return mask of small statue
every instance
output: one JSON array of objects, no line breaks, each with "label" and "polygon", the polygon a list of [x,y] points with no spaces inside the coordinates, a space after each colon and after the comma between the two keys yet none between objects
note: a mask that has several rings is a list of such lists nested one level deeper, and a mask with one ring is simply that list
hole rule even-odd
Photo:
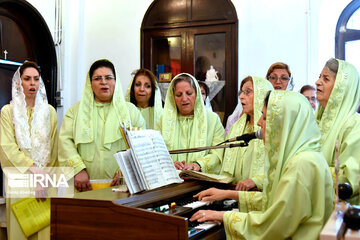
[{"label": "small statue", "polygon": [[206,81],[217,81],[219,80],[217,74],[218,72],[214,69],[215,68],[211,65],[209,70],[207,71],[206,76]]}]

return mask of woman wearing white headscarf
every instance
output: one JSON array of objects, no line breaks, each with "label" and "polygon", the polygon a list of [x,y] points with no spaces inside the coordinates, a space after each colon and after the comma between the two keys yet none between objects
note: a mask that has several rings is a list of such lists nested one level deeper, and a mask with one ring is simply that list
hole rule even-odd
[{"label": "woman wearing white headscarf", "polygon": [[112,179],[111,185],[116,185],[118,181],[118,172],[119,168],[114,155],[118,151],[123,150],[127,148],[120,129],[120,124],[125,123],[128,127],[130,122],[132,127],[145,128],[145,122],[140,113],[134,105],[125,101],[122,93],[120,81],[116,79],[116,75],[114,65],[108,60],[103,59],[97,61],[92,64],[86,78],[84,88],[80,102],[73,105],[68,111],[65,116],[60,130],[59,139],[59,162],[61,166],[70,167],[74,168],[74,182],[75,186],[78,191],[86,191],[92,189],[90,182],[93,179]]},{"label": "woman wearing white headscarf", "polygon": [[147,69],[142,68],[137,70],[132,80],[129,85],[125,95],[125,100],[134,104],[138,109],[141,113],[143,117],[146,122],[146,129],[154,129],[159,121],[162,111],[162,105],[160,89],[159,89],[155,75]]},{"label": "woman wearing white headscarf", "polygon": [[[205,109],[200,88],[196,79],[191,74],[183,73],[174,77],[168,89],[166,97],[164,110],[158,125],[157,129],[161,131],[164,140],[169,150],[211,146],[215,145],[223,141],[224,137],[224,129],[217,114]],[[199,152],[171,155],[177,169],[186,169],[214,173],[219,173],[221,166],[221,162],[223,151],[222,149],[217,149]]]},{"label": "woman wearing white headscarf", "polygon": [[[3,169],[9,167],[16,168],[21,173],[29,173],[46,174],[42,169],[45,167],[53,167],[57,165],[57,118],[55,109],[48,104],[45,88],[44,84],[40,76],[40,70],[36,63],[27,61],[16,72],[12,80],[12,99],[10,104],[4,106],[1,111],[0,124],[0,154],[1,166]],[[10,208],[11,204],[19,199],[7,198],[7,225],[8,239],[27,239],[23,233],[18,222]],[[50,239],[50,228],[48,225],[30,238],[46,239]],[[44,197],[47,195],[37,195],[42,192],[36,192],[36,197]]]}]

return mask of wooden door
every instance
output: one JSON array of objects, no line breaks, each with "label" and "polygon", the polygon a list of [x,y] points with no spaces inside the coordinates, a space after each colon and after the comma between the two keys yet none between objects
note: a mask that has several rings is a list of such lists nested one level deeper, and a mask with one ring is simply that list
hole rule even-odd
[{"label": "wooden door", "polygon": [[237,93],[238,83],[237,79],[238,47],[238,22],[235,9],[231,2],[227,0],[155,0],[151,5],[145,15],[142,23],[141,54],[141,66],[150,69],[159,77],[159,73],[171,73],[173,78],[177,73],[184,72],[192,74],[199,80],[205,80],[206,71],[213,65],[218,72],[218,75],[223,82],[218,84],[222,89],[217,92],[211,103],[214,111],[218,113],[225,126],[227,118],[232,112],[237,105]]}]

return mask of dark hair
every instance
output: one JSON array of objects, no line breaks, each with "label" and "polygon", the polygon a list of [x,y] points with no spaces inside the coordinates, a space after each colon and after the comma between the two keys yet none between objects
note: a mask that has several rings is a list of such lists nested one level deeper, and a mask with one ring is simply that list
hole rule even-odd
[{"label": "dark hair", "polygon": [[155,84],[157,80],[156,76],[149,70],[144,68],[142,68],[137,70],[133,78],[133,79],[130,92],[130,102],[137,106],[137,102],[135,96],[134,88],[135,84],[135,81],[138,76],[143,76],[148,77],[151,83],[152,91],[151,96],[149,100],[148,106],[154,106],[155,92],[156,86]]},{"label": "dark hair", "polygon": [[335,58],[333,58],[329,59],[326,63],[325,66],[328,67],[331,72],[335,73],[335,75],[337,74],[338,70],[339,63],[338,62]]},{"label": "dark hair", "polygon": [[210,90],[206,83],[203,81],[199,81],[198,79],[198,82],[199,86],[204,88],[206,96],[206,97],[209,96]]},{"label": "dark hair", "polygon": [[91,66],[89,71],[90,81],[92,81],[93,72],[99,68],[104,67],[111,69],[114,75],[115,80],[116,80],[116,76],[115,69],[114,65],[108,60],[104,59],[100,59],[100,60],[95,61]]},{"label": "dark hair", "polygon": [[300,89],[300,93],[302,94],[306,91],[311,90],[316,91],[316,90],[313,86],[309,85],[305,85]]},{"label": "dark hair", "polygon": [[269,68],[266,75],[266,79],[270,80],[269,79],[270,75],[275,69],[284,69],[288,72],[289,76],[290,77],[291,77],[291,73],[290,69],[288,65],[282,62],[277,62],[273,64],[269,67]]},{"label": "dark hair", "polygon": [[31,68],[35,68],[38,72],[40,76],[41,72],[41,71],[39,67],[35,62],[31,61],[25,61],[20,67],[20,76],[22,76],[24,71],[26,70],[24,69]]},{"label": "dark hair", "polygon": [[264,100],[264,107],[265,105],[267,109],[268,106],[269,98],[270,98],[271,90],[269,90],[266,95],[266,96]]},{"label": "dark hair", "polygon": [[181,75],[177,78],[174,80],[173,87],[173,93],[175,90],[175,88],[178,83],[184,81],[190,83],[191,87],[195,90],[196,93],[196,86],[192,78],[186,75],[187,74],[183,74]]},{"label": "dark hair", "polygon": [[241,90],[245,83],[251,81],[253,84],[253,80],[251,76],[248,76],[244,78],[241,82],[240,87],[240,91],[238,92],[241,92]]}]

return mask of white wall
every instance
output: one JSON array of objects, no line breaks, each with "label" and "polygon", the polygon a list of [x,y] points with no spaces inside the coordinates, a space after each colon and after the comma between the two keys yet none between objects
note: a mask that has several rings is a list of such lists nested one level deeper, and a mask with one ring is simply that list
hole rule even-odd
[{"label": "white wall", "polygon": [[317,34],[319,44],[317,49],[314,49],[314,51],[318,52],[318,58],[316,59],[321,69],[325,64],[325,63],[330,57],[334,57],[335,53],[335,33],[337,21],[340,15],[343,10],[352,0],[344,0],[340,1],[336,0],[325,0],[327,1],[322,1],[319,7],[322,11],[318,11],[318,32],[313,34]]},{"label": "white wall", "polygon": [[[334,55],[334,41],[336,24],[341,11],[351,0],[319,0],[315,1],[307,0],[251,0],[232,0],[237,12],[239,23],[239,80],[248,75],[253,75],[265,77],[268,67],[276,61],[282,61],[289,64],[295,81],[295,90],[299,90],[303,84],[314,84],[326,60]],[[82,89],[87,71],[92,62],[101,58],[107,58],[115,64],[118,79],[122,82],[123,91],[125,91],[130,80],[130,72],[140,67],[140,28],[144,15],[152,0],[75,0],[63,0],[64,37],[62,47],[62,59],[63,63],[62,74],[63,108],[58,109],[59,125],[64,114],[71,105],[80,100]],[[52,33],[54,30],[54,0],[27,0],[36,7],[46,20]]]},{"label": "white wall", "polygon": [[27,0],[31,5],[37,9],[45,20],[48,26],[51,33],[53,34],[54,27],[55,23],[55,18],[54,14],[55,10],[55,0]]},{"label": "white wall", "polygon": [[351,0],[338,1],[338,0],[317,1],[305,0],[275,0],[271,1],[265,0],[255,0],[251,1],[243,0],[232,0],[237,11],[239,22],[239,80],[248,75],[256,75],[265,77],[268,67],[273,63],[277,61],[281,61],[289,64],[295,83],[295,90],[299,90],[305,84],[314,84],[318,77],[321,70],[325,63],[330,57],[334,57],[335,51],[334,43],[336,23],[342,11]]},{"label": "white wall", "polygon": [[269,1],[263,0],[245,1],[233,1],[238,13],[239,23],[239,75],[240,79],[248,75],[256,75],[265,77],[268,68],[272,63],[280,61],[289,64],[297,87],[299,82],[306,83],[307,52],[306,6],[306,1],[289,1],[285,0]]},{"label": "white wall", "polygon": [[64,68],[65,73],[63,85],[64,107],[65,112],[71,105],[80,100],[82,90],[87,72],[91,64],[95,61],[102,58],[108,59],[114,63],[117,75],[117,79],[121,81],[123,90],[125,91],[130,80],[130,73],[135,69],[140,68],[140,30],[142,19],[148,7],[152,2],[149,0],[126,1],[110,0],[103,1],[93,0],[84,0],[72,1],[65,1],[66,5],[65,9],[66,13],[64,20],[65,24],[64,40],[65,50],[64,59],[65,63]]},{"label": "white wall", "polygon": [[[80,100],[85,78],[90,65],[95,61],[102,58],[108,59],[114,63],[116,70],[117,78],[121,80],[123,91],[125,92],[131,76],[130,75],[132,71],[140,67],[140,30],[143,17],[152,0],[106,0],[102,1],[94,0],[63,0],[63,39],[61,49],[62,72],[60,81],[63,99],[63,106],[57,109],[59,127],[60,126],[64,115],[70,106]],[[51,32],[55,32],[55,0],[28,0],[43,16]]]}]

